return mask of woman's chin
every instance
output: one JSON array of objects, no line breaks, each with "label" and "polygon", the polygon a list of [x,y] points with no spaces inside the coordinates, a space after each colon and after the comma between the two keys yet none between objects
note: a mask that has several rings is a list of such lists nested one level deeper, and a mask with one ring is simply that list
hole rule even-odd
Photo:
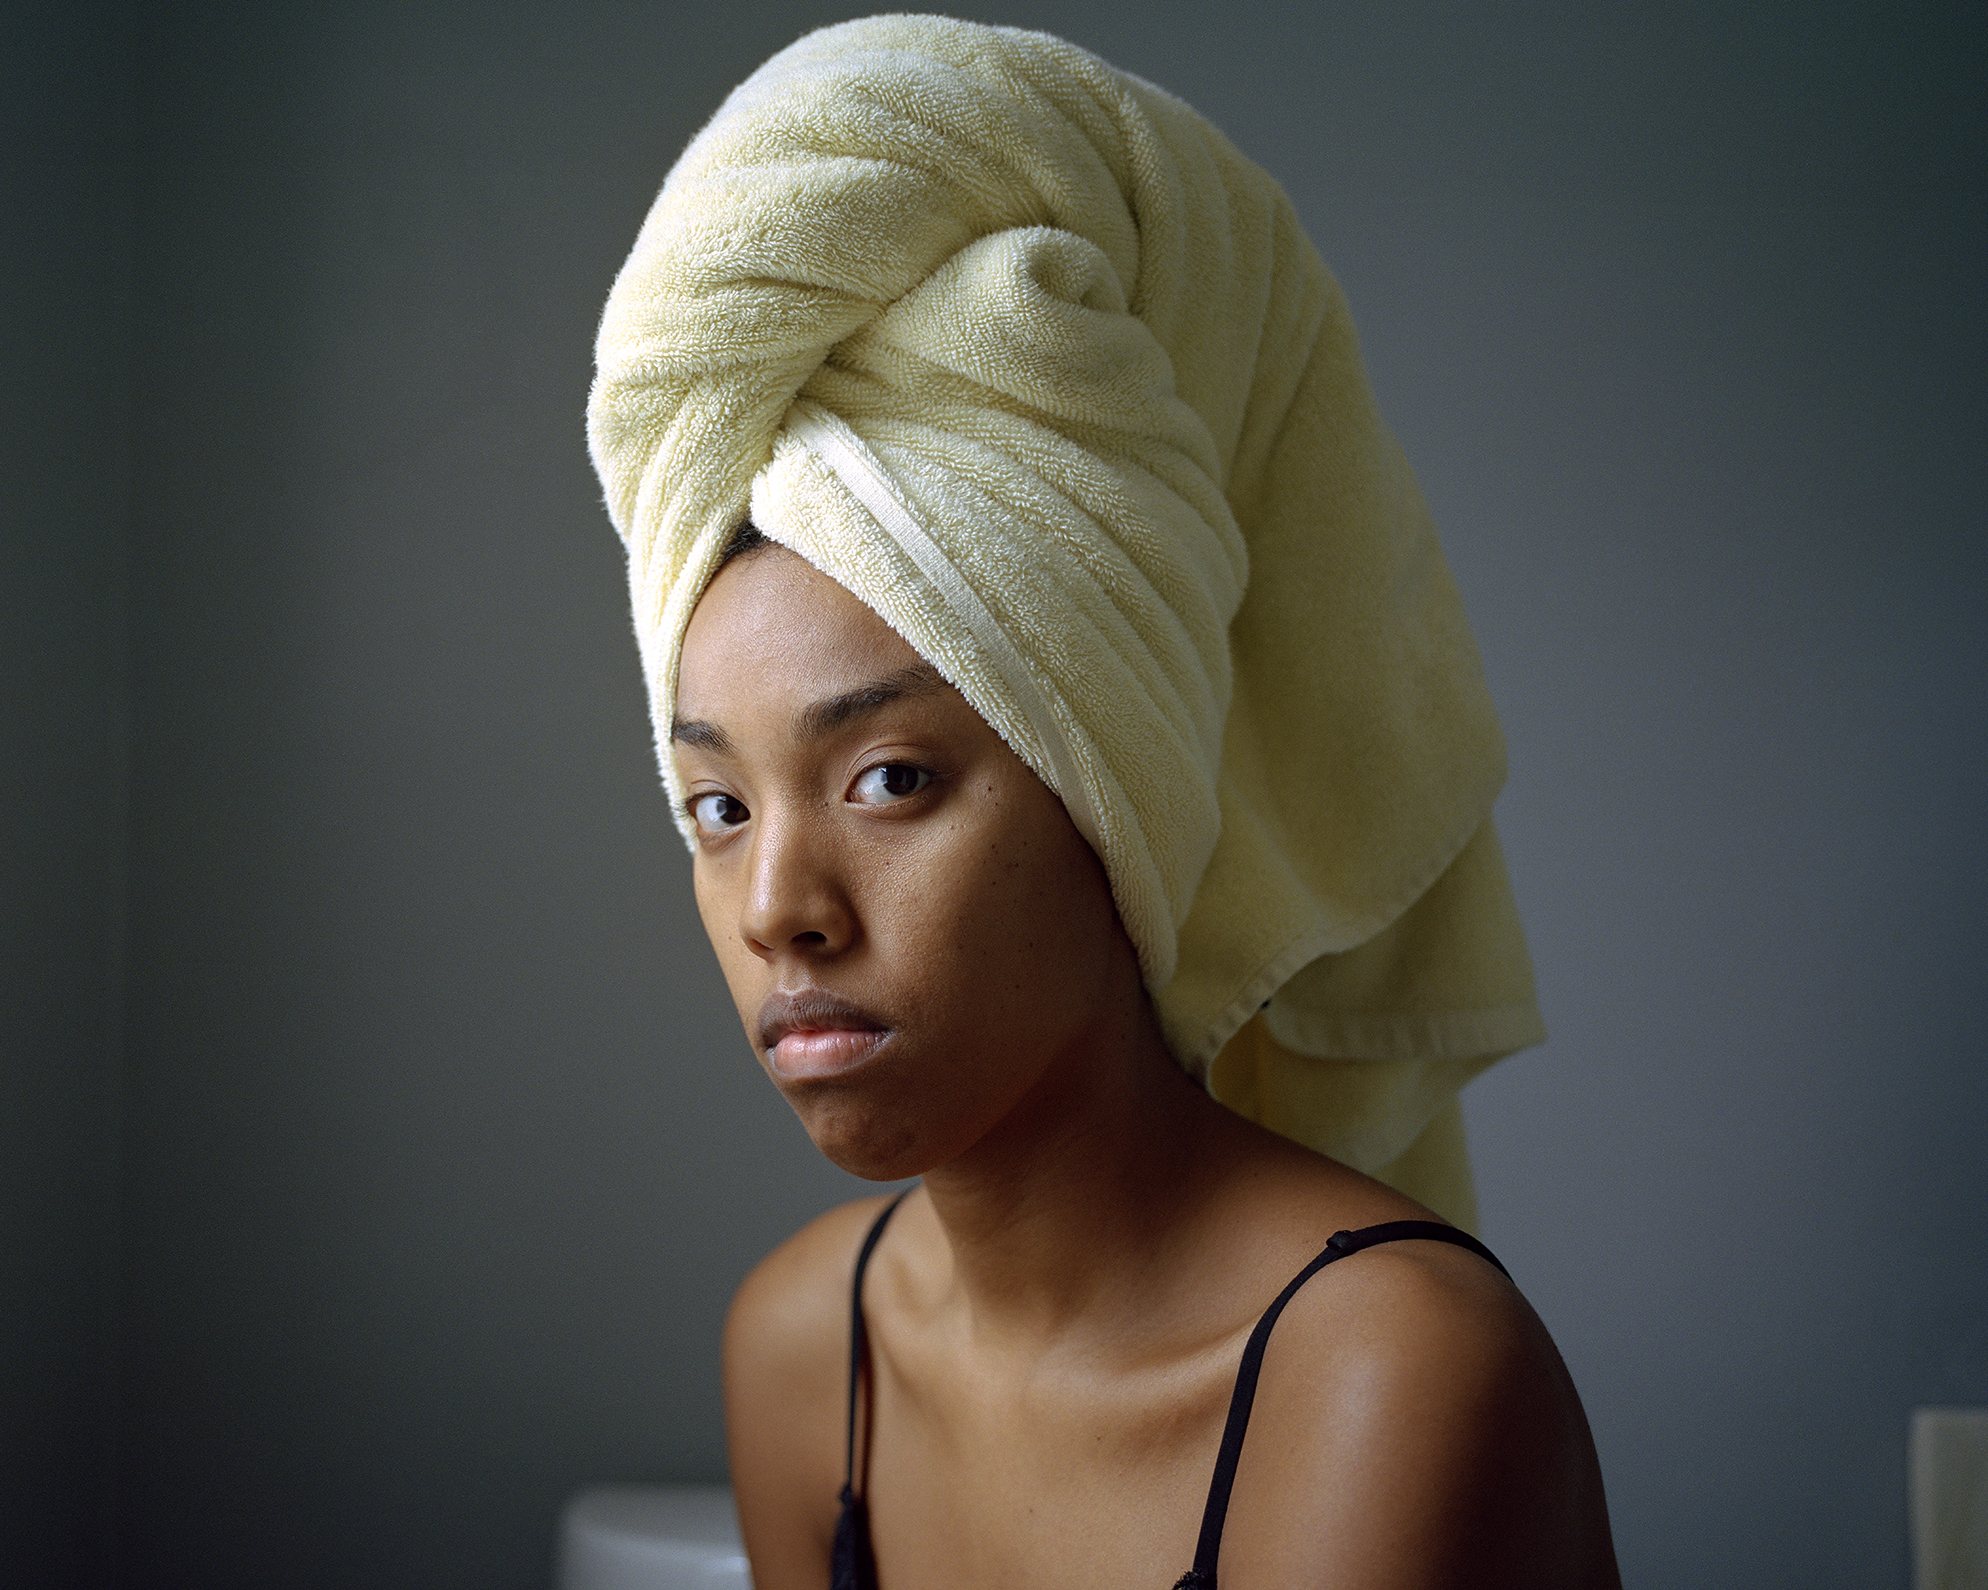
[{"label": "woman's chin", "polygon": [[919,1130],[916,1124],[851,1098],[798,1098],[789,1093],[789,1100],[819,1153],[847,1173],[871,1182],[893,1182],[919,1177],[938,1163],[928,1134]]}]

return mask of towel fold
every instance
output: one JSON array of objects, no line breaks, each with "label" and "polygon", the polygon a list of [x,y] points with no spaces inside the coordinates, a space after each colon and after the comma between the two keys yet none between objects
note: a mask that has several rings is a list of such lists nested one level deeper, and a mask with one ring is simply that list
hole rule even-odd
[{"label": "towel fold", "polygon": [[[684,817],[667,746],[681,636],[730,531],[746,518],[863,599],[950,681],[1054,791],[1101,856],[1171,1050],[1198,1077],[1268,999],[1262,1045],[1216,1069],[1216,1094],[1358,1160],[1396,1159],[1438,1118],[1472,1068],[1541,1036],[1522,936],[1487,817],[1504,775],[1504,748],[1468,627],[1419,490],[1375,409],[1344,300],[1276,183],[1182,102],[1056,38],[930,17],[886,16],[829,27],[782,51],[730,96],[674,167],[611,294],[601,328],[589,437],[614,521],[627,544],[634,613],[666,777]],[[1423,1081],[1348,1098],[1335,1064],[1420,1068]]]}]

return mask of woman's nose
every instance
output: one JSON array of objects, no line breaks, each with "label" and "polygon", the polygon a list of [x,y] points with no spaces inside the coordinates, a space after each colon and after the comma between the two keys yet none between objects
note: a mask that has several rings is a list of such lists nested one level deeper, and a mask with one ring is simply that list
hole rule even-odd
[{"label": "woman's nose", "polygon": [[803,822],[764,822],[754,833],[749,875],[739,923],[740,936],[753,953],[767,960],[795,954],[816,958],[840,953],[855,940],[856,919],[835,867],[832,849]]}]

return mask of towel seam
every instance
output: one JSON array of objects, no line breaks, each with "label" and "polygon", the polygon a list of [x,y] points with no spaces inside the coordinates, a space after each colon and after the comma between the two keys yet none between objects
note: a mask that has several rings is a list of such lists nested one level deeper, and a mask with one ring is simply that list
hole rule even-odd
[{"label": "towel seam", "polygon": [[949,608],[967,625],[998,670],[1048,762],[1051,783],[1083,837],[1101,859],[1105,854],[1101,824],[1068,738],[1022,656],[971,585],[901,499],[880,462],[848,427],[829,413],[797,404],[787,418],[787,428],[817,455],[935,587]]}]

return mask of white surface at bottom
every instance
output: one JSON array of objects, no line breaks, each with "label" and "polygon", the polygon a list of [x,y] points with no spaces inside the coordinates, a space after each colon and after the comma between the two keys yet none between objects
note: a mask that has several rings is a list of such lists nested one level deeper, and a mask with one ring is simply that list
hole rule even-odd
[{"label": "white surface at bottom", "polygon": [[741,1546],[733,1499],[727,1486],[614,1485],[591,1488],[574,1497],[563,1514],[556,1584],[559,1590],[752,1590],[749,1570]]},{"label": "white surface at bottom", "polygon": [[1909,1453],[1909,1478],[1915,1590],[1988,1590],[1988,1409],[1922,1407],[1913,1409]]}]

